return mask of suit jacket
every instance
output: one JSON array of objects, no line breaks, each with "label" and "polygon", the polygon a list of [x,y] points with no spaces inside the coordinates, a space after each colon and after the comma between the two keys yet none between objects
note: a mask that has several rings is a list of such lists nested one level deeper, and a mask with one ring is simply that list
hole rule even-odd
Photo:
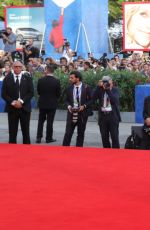
[{"label": "suit jacket", "polygon": [[[86,107],[83,111],[82,114],[86,116],[88,116],[92,115],[92,107],[91,109],[92,99],[91,101],[92,97],[91,98],[92,94],[91,90],[89,86],[83,83],[82,82],[81,95],[81,106],[86,105]],[[68,107],[70,104],[73,108],[74,99],[73,101],[73,95],[74,85],[70,85],[67,90],[67,95],[66,99]]]},{"label": "suit jacket", "polygon": [[119,91],[117,87],[113,87],[112,90],[105,90],[101,87],[97,86],[96,90],[94,92],[92,97],[93,101],[98,100],[99,100],[99,123],[100,123],[103,111],[102,113],[101,108],[103,105],[103,100],[105,91],[109,97],[111,106],[112,108],[113,118],[113,122],[120,122],[121,120],[121,118],[119,108]]},{"label": "suit jacket", "polygon": [[38,105],[40,109],[56,109],[58,105],[58,98],[59,100],[61,90],[60,85],[60,81],[54,77],[52,76],[45,76],[41,78],[38,81],[37,87],[37,91],[39,95]]},{"label": "suit jacket", "polygon": [[[5,110],[7,112],[9,112],[13,110],[18,110],[11,105],[11,104],[13,101],[18,99],[18,95],[17,91],[16,82],[15,84],[13,73],[11,73],[6,77],[4,78],[2,86],[2,91],[1,95],[4,100],[6,101],[6,105]],[[32,79],[29,74],[23,73],[25,74],[22,74],[19,90],[20,92],[20,99],[22,99],[24,101],[22,109],[28,112],[31,112],[31,100],[34,94],[34,89]]]}]

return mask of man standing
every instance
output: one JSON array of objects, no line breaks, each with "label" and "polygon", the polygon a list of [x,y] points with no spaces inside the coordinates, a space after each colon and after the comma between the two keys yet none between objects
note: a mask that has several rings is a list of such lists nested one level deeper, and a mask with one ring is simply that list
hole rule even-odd
[{"label": "man standing", "polygon": [[[107,76],[103,76],[103,77],[96,89],[93,95],[93,99],[94,101],[98,99],[99,101],[99,118],[98,122],[102,139],[103,147],[106,148],[120,148],[119,139],[119,123],[121,119],[120,115],[119,106],[119,92],[117,88],[113,86],[112,80],[111,77]],[[110,137],[111,135],[112,144],[112,146],[110,142]]]},{"label": "man standing", "polygon": [[38,123],[37,136],[36,143],[41,143],[41,139],[43,135],[43,127],[45,120],[47,120],[46,135],[46,143],[48,143],[56,141],[57,140],[53,139],[53,126],[54,118],[58,104],[58,99],[60,96],[60,81],[54,77],[54,71],[56,67],[55,64],[48,64],[45,69],[45,76],[39,79],[37,86],[37,91],[39,95],[39,99],[38,103],[39,109],[39,116]]},{"label": "man standing", "polygon": [[22,63],[18,61],[17,61],[13,63],[13,73],[10,73],[5,79],[4,77],[2,88],[2,97],[6,102],[6,112],[8,112],[8,116],[9,136],[9,143],[17,143],[16,138],[17,140],[18,125],[20,120],[20,123],[23,136],[23,144],[30,144],[29,126],[30,122],[31,106],[31,100],[34,94],[32,79],[27,73],[23,73],[22,71],[23,67]]},{"label": "man standing", "polygon": [[6,55],[9,56],[11,55],[12,59],[14,60],[16,49],[16,35],[12,32],[12,28],[8,27],[6,29],[6,34],[2,34],[4,46],[4,50]]},{"label": "man standing", "polygon": [[70,146],[71,139],[74,132],[76,125],[77,127],[77,135],[76,146],[81,147],[83,146],[84,139],[84,135],[88,118],[90,114],[91,94],[91,92],[90,87],[82,83],[82,76],[80,72],[76,71],[72,71],[70,74],[70,80],[71,84],[68,88],[67,93],[67,101],[68,109],[67,118],[66,129],[63,141],[63,146]]}]

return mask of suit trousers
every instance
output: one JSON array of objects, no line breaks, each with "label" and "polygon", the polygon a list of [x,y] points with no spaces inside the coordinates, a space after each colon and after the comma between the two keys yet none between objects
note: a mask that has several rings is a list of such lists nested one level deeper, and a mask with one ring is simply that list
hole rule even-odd
[{"label": "suit trousers", "polygon": [[27,112],[22,109],[17,109],[8,112],[8,117],[9,135],[9,143],[17,143],[17,137],[19,121],[20,121],[21,131],[22,129],[23,140],[23,144],[30,144],[30,136],[29,131],[30,121],[30,117],[31,113],[29,112]]},{"label": "suit trousers", "polygon": [[46,140],[48,141],[52,139],[53,137],[53,124],[56,111],[56,109],[39,109],[39,114],[38,125],[37,134],[37,138],[42,138],[43,136],[43,130],[44,122],[47,121],[46,132]]},{"label": "suit trousers", "polygon": [[86,116],[82,116],[82,114],[81,112],[78,116],[78,119],[76,123],[75,124],[72,120],[72,114],[68,112],[67,119],[66,128],[64,137],[63,142],[63,146],[70,146],[71,141],[73,133],[74,133],[75,127],[77,127],[77,131],[76,146],[79,147],[83,147],[84,137],[84,135],[86,127],[88,117]]},{"label": "suit trousers", "polygon": [[[99,123],[100,131],[102,139],[102,143],[104,148],[120,148],[119,139],[119,122],[115,120],[112,113],[107,113],[109,114],[103,114],[101,115],[101,119]],[[110,137],[111,137],[112,145],[111,145],[110,141]]]}]

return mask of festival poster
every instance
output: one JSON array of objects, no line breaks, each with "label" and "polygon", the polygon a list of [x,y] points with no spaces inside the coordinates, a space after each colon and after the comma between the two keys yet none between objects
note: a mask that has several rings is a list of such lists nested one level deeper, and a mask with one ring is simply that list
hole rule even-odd
[{"label": "festival poster", "polygon": [[70,42],[71,49],[78,52],[76,53],[79,55],[85,56],[88,53],[92,53],[96,55],[99,55],[103,53],[108,51],[108,29],[107,31],[108,23],[108,0],[102,0],[104,1],[96,0],[93,1],[89,0],[45,0],[45,21],[46,25],[45,38],[45,48],[47,56],[53,56],[61,53],[61,49],[63,45],[66,40]]},{"label": "festival poster", "polygon": [[138,51],[150,51],[150,2],[130,2],[126,3],[123,3],[123,49],[127,51],[137,50]]},{"label": "festival poster", "polygon": [[33,38],[34,40],[34,45],[40,48],[44,32],[44,26],[45,22],[44,17],[44,7],[38,6],[13,6],[9,7],[6,7],[5,10],[5,25],[11,27],[13,31],[17,36],[17,48],[20,48],[20,42],[25,41],[26,41],[30,38]]}]

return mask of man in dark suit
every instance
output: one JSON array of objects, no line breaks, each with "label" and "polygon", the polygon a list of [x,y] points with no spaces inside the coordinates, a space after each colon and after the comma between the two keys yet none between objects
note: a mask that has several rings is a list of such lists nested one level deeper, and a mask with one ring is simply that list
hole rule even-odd
[{"label": "man in dark suit", "polygon": [[150,96],[147,96],[144,100],[143,116],[144,120],[143,133],[143,135],[141,143],[141,149],[146,150],[150,149]]},{"label": "man in dark suit", "polygon": [[54,77],[54,71],[56,67],[56,65],[52,64],[48,64],[45,69],[45,76],[39,79],[37,86],[37,91],[39,95],[38,105],[39,107],[39,116],[38,123],[37,136],[36,143],[41,143],[41,139],[43,135],[43,127],[45,120],[47,120],[46,135],[46,143],[48,143],[56,141],[57,140],[53,139],[53,126],[54,118],[58,104],[58,100],[60,96],[60,81]]},{"label": "man in dark suit", "polygon": [[20,120],[20,122],[21,128],[23,136],[23,144],[30,144],[29,126],[30,122],[31,106],[31,100],[34,94],[33,83],[31,78],[28,73],[24,73],[22,72],[23,66],[21,62],[17,61],[13,63],[13,73],[10,73],[8,76],[4,78],[2,88],[2,97],[6,102],[6,107],[5,111],[8,112],[8,116],[9,136],[9,143],[17,143],[17,138],[18,126]]},{"label": "man in dark suit", "polygon": [[[110,76],[103,76],[103,77],[93,94],[93,101],[98,100],[99,100],[99,117],[98,122],[102,139],[103,147],[106,148],[120,148],[119,139],[119,123],[121,120],[119,108],[119,93],[118,88],[114,87],[113,84],[112,80]],[[110,142],[110,137],[111,135],[112,144],[112,146]]]},{"label": "man in dark suit", "polygon": [[81,73],[77,71],[74,71],[70,73],[70,79],[71,85],[68,87],[67,92],[67,98],[66,96],[68,108],[67,118],[66,129],[63,141],[63,146],[70,146],[72,136],[74,132],[75,127],[77,126],[77,133],[76,146],[81,147],[83,146],[84,139],[84,135],[88,118],[91,112],[90,108],[91,100],[91,92],[90,87],[82,83],[82,77]]}]

